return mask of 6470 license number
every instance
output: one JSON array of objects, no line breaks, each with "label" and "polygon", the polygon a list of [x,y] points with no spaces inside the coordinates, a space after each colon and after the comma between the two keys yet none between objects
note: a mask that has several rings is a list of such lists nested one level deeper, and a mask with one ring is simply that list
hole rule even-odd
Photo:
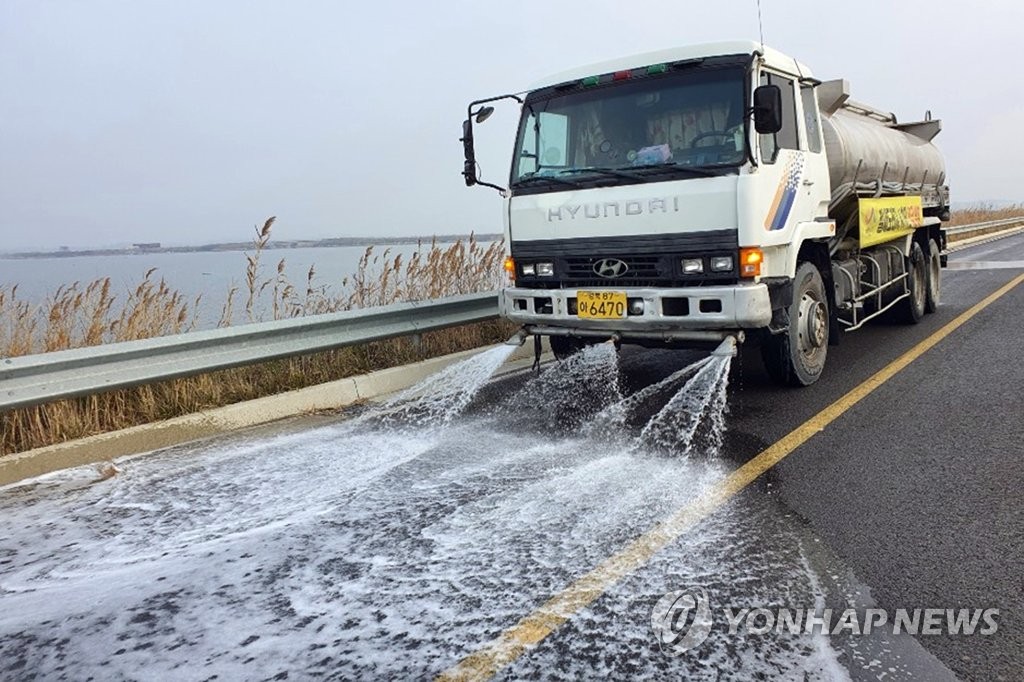
[{"label": "6470 license number", "polygon": [[618,319],[626,316],[627,302],[626,292],[618,291],[577,291],[577,314],[578,318],[601,319]]}]

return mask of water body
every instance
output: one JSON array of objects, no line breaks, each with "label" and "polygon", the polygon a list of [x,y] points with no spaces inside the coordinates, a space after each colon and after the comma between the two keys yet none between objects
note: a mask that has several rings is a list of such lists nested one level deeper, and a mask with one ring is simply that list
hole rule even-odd
[{"label": "water body", "polygon": [[[171,289],[180,291],[189,302],[200,296],[200,329],[216,326],[231,287],[239,288],[235,300],[236,322],[245,321],[244,310],[247,262],[245,252],[223,252],[162,253],[64,257],[29,259],[0,259],[0,286],[18,285],[19,298],[39,304],[61,287],[77,282],[82,285],[103,277],[111,277],[113,294],[121,301],[142,281],[148,270],[156,268],[153,278],[165,280]],[[264,251],[261,257],[260,280],[275,278],[278,261],[285,259],[287,279],[303,293],[309,268],[316,267],[315,284],[325,285],[333,292],[340,293],[343,279],[355,273],[366,247],[324,247]],[[391,257],[401,254],[404,261],[419,249],[416,244],[374,248],[374,253],[382,257],[387,248]],[[269,319],[269,305],[264,304],[258,312]]]}]

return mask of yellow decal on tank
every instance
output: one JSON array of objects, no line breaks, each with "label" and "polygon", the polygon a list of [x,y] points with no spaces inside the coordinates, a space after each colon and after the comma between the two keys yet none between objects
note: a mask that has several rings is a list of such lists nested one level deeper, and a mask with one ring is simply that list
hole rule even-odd
[{"label": "yellow decal on tank", "polygon": [[891,197],[859,199],[859,212],[860,246],[866,247],[890,241],[905,236],[924,224],[921,197],[917,196]]}]

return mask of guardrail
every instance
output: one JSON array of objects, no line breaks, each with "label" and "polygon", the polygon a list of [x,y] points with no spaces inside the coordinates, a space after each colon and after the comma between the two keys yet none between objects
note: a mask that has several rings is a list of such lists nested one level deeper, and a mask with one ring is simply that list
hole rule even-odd
[{"label": "guardrail", "polygon": [[948,236],[955,236],[964,235],[963,239],[979,235],[990,231],[994,232],[1002,228],[1012,228],[1018,226],[1024,225],[1024,216],[1010,218],[945,228],[945,231]]},{"label": "guardrail", "polygon": [[499,314],[495,291],[422,302],[403,303],[371,308],[103,345],[12,358],[0,359],[0,411],[32,406],[55,400],[80,396],[282,358],[366,343],[493,319]]},{"label": "guardrail", "polygon": [[[430,301],[406,303],[331,314],[305,317],[33,355],[0,359],[0,411],[41,404],[50,401],[200,374],[212,371],[360,344],[493,319],[498,315],[496,291]],[[979,235],[1024,225],[1024,216],[948,228],[947,234],[955,237],[954,243]]]}]

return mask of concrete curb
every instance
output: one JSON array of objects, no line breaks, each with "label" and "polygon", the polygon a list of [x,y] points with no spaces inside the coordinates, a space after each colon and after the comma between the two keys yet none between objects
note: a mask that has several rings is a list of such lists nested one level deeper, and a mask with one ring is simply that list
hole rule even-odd
[{"label": "concrete curb", "polygon": [[[141,454],[222,434],[234,430],[263,424],[316,411],[339,409],[363,400],[374,400],[409,387],[441,369],[478,353],[484,349],[474,349],[332,382],[157,422],[0,457],[0,487],[59,470]],[[533,343],[527,343],[516,350],[495,377],[531,366],[533,359]]]}]

